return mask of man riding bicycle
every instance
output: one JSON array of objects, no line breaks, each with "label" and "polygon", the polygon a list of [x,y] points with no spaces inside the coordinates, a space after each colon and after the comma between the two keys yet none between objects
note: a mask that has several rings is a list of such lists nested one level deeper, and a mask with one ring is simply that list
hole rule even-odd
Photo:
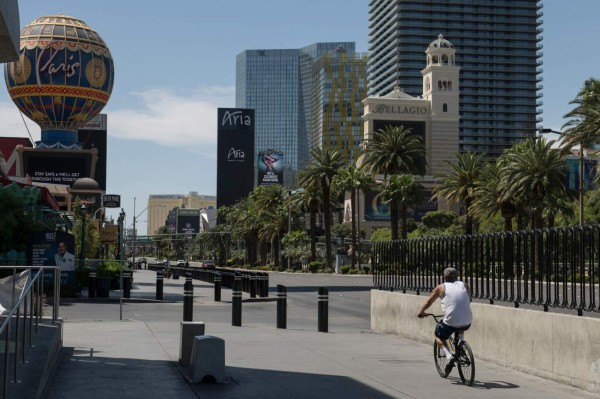
[{"label": "man riding bicycle", "polygon": [[435,340],[449,361],[446,367],[446,372],[450,371],[454,364],[453,357],[446,345],[446,341],[453,333],[457,332],[460,336],[462,342],[462,333],[470,327],[472,320],[472,314],[470,304],[470,292],[467,284],[458,280],[458,273],[456,269],[449,267],[444,270],[444,278],[445,282],[435,287],[432,293],[419,310],[418,317],[425,317],[425,311],[435,302],[437,298],[441,299],[444,316],[443,320],[436,326],[435,333]]}]

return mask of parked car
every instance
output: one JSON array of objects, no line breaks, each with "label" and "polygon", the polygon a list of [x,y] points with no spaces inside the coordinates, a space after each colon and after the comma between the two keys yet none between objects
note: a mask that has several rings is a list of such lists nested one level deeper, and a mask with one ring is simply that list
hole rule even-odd
[{"label": "parked car", "polygon": [[162,259],[164,260],[157,260],[156,263],[158,265],[163,265],[163,266],[167,264],[167,259]]},{"label": "parked car", "polygon": [[181,260],[177,260],[176,265],[178,267],[184,267],[186,266],[186,262],[187,261],[179,259]]},{"label": "parked car", "polygon": [[202,260],[201,268],[204,269],[214,270],[215,269],[215,265],[213,261],[211,260],[204,260],[203,262]]}]

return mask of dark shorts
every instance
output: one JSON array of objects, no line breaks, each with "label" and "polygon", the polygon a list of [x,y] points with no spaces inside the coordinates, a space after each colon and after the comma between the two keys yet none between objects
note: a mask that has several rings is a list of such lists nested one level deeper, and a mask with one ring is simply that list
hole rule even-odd
[{"label": "dark shorts", "polygon": [[447,340],[453,333],[460,331],[464,331],[469,329],[470,325],[459,327],[453,327],[446,324],[442,321],[443,322],[438,323],[435,330],[435,336],[443,340]]}]

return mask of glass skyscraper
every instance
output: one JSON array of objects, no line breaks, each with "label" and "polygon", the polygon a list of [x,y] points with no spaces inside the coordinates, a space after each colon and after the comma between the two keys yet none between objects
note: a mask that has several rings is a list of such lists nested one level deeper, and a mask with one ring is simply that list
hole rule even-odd
[{"label": "glass skyscraper", "polygon": [[457,50],[457,65],[461,66],[460,81],[460,151],[479,152],[495,157],[514,144],[535,135],[541,112],[541,37],[541,0],[371,0],[369,7],[369,95],[386,95],[398,84],[408,95],[419,96],[422,91],[422,78],[420,73],[424,56],[423,49],[430,39],[440,34],[452,42]]},{"label": "glass skyscraper", "polygon": [[295,172],[302,167],[308,158],[309,138],[312,114],[313,66],[321,56],[339,47],[345,48],[348,53],[354,53],[355,44],[351,42],[333,42],[329,43],[316,43],[300,49],[282,49],[246,50],[236,56],[236,107],[255,109],[255,153],[271,149],[281,151],[284,158],[284,185],[289,186],[295,185]]}]

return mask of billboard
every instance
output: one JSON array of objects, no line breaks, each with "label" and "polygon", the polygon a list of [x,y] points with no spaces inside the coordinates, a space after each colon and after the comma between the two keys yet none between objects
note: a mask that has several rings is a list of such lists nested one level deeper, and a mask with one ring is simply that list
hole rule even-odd
[{"label": "billboard", "polygon": [[85,177],[92,177],[94,157],[92,152],[88,151],[74,150],[47,150],[27,149],[22,152],[23,170],[23,177],[29,177],[34,182],[67,185],[72,185],[77,179]]},{"label": "billboard", "polygon": [[[381,197],[381,192],[369,191],[365,191],[364,198],[364,221],[390,221],[390,212],[388,204],[384,203]],[[437,201],[432,201],[432,193],[428,191],[423,192],[424,197],[424,201],[417,206],[408,208],[407,213],[408,218],[412,218],[416,222],[421,222],[422,217],[428,212],[437,210]],[[401,216],[399,212],[399,219]]]},{"label": "billboard", "polygon": [[102,191],[106,191],[107,148],[107,114],[101,114],[96,116],[86,123],[81,126],[78,131],[78,140],[82,145],[82,149],[97,149],[97,159],[95,167],[95,176],[85,176],[88,177],[92,177],[99,185]]},{"label": "billboard", "polygon": [[284,161],[282,151],[270,150],[260,151],[257,156],[258,180],[257,185],[264,185],[283,184],[283,177]]},{"label": "billboard", "polygon": [[190,235],[194,236],[200,232],[200,209],[189,209],[181,208],[177,210],[176,223],[176,233]]},{"label": "billboard", "polygon": [[239,200],[247,196],[252,190],[254,186],[254,136],[255,114],[254,109],[224,108],[218,108],[218,117],[217,158],[217,207],[233,205]]},{"label": "billboard", "polygon": [[406,129],[411,129],[412,133],[421,137],[424,144],[427,142],[425,141],[426,135],[426,122],[422,121],[408,121],[386,120],[373,120],[373,128],[375,132],[380,130],[384,130],[386,126],[398,127],[402,126]]},{"label": "billboard", "polygon": [[[73,288],[75,287],[75,270],[76,264],[75,243],[75,239],[73,235],[62,231],[41,231],[30,234],[27,253],[27,261],[30,266],[59,266],[61,270],[61,285],[67,285]],[[53,278],[53,271],[48,270],[44,272],[44,284],[52,284]]]}]

